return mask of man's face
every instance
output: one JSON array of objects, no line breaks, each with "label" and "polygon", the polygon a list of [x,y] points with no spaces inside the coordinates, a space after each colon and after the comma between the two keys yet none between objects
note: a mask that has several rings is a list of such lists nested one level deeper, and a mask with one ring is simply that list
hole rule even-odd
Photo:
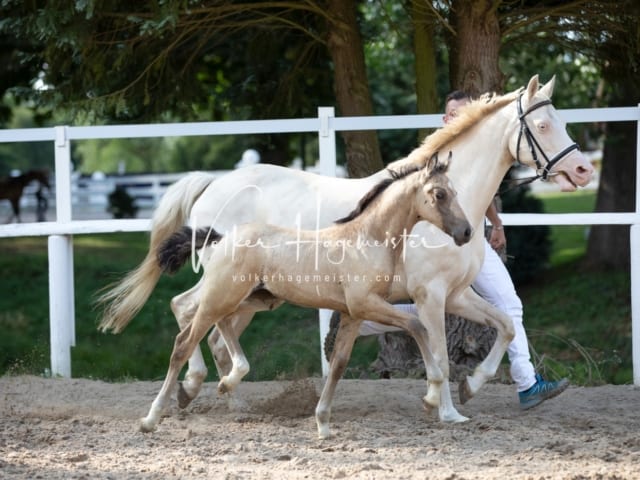
[{"label": "man's face", "polygon": [[460,109],[469,103],[468,99],[463,98],[463,99],[456,100],[452,99],[446,105],[445,110],[445,114],[443,120],[445,124],[449,122],[457,117]]}]

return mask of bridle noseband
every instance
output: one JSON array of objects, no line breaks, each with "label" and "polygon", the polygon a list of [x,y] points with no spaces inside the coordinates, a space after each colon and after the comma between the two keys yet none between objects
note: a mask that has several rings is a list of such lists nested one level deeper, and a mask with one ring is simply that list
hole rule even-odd
[{"label": "bridle noseband", "polygon": [[[529,128],[526,122],[525,117],[533,111],[541,107],[552,104],[551,100],[544,100],[534,105],[530,106],[527,110],[523,112],[522,105],[522,98],[523,94],[518,95],[517,108],[520,124],[520,129],[517,142],[516,158],[516,162],[521,163],[519,155],[522,136],[524,135],[533,159],[536,165],[536,176],[533,180],[540,178],[544,181],[547,181],[552,169],[557,163],[574,150],[580,149],[576,142],[572,144],[557,154],[550,160],[542,149]],[[547,163],[543,166],[537,155],[536,147]]]}]

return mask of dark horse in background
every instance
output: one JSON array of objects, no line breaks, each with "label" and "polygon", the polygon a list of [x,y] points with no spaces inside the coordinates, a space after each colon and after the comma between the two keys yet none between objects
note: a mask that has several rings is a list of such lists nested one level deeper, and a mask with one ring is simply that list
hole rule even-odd
[{"label": "dark horse in background", "polygon": [[11,202],[13,212],[6,223],[13,221],[20,222],[20,199],[23,193],[24,188],[33,181],[37,181],[41,186],[36,193],[37,200],[37,213],[38,221],[44,220],[44,213],[47,208],[47,200],[42,191],[43,187],[50,190],[49,178],[49,174],[47,170],[31,170],[21,175],[0,180],[0,200],[6,199]]}]

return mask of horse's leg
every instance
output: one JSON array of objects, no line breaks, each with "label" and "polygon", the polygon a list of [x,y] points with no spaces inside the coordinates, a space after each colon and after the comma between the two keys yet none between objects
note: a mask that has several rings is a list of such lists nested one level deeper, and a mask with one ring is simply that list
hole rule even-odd
[{"label": "horse's leg", "polygon": [[316,408],[315,414],[319,438],[324,439],[331,436],[329,424],[331,413],[331,405],[337,384],[348,364],[361,321],[352,318],[348,315],[344,314],[342,316],[329,366],[329,372]]},{"label": "horse's leg", "polygon": [[[235,313],[232,323],[235,334],[238,339],[246,328],[250,323],[255,313],[262,311],[269,311],[279,307],[284,302],[276,298],[267,291],[263,290],[255,292],[241,304],[239,308]],[[226,345],[219,332],[218,328],[214,328],[208,338],[208,344],[213,356],[218,373],[218,377],[222,378],[229,373],[232,367],[232,360]]]},{"label": "horse's leg", "polygon": [[[441,422],[454,423],[469,421],[468,417],[463,416],[455,409],[451,397],[449,381],[449,362],[447,348],[445,324],[444,303],[443,295],[437,295],[436,287],[432,286],[428,290],[422,285],[420,285],[410,293],[415,303],[420,320],[428,332],[428,345],[435,362],[442,372],[443,380],[440,386],[439,418]],[[428,388],[431,389],[431,381]]]},{"label": "horse's leg", "polygon": [[[207,342],[211,351],[218,374],[218,378],[222,378],[230,373],[233,366],[232,356],[217,325],[212,331],[209,336]],[[230,321],[234,333],[238,339],[242,333],[250,323],[256,311],[247,310],[240,312],[236,312],[232,317]]]},{"label": "horse's leg", "polygon": [[216,275],[207,275],[206,269],[202,281],[201,287],[202,293],[197,300],[198,305],[197,310],[190,324],[177,335],[170,361],[169,369],[161,390],[153,403],[148,415],[141,422],[141,430],[147,432],[155,429],[168,402],[172,391],[176,384],[180,371],[210,328],[217,322],[236,310],[240,304],[250,293],[254,286],[250,282],[245,283],[237,282],[230,288],[228,279],[232,276],[234,271],[242,271],[241,261],[235,262],[225,262],[223,258],[218,261],[210,260],[207,266]]},{"label": "horse's leg", "polygon": [[489,303],[468,287],[458,296],[451,299],[447,304],[447,311],[451,313],[481,324],[495,328],[497,332],[497,336],[495,342],[486,358],[476,367],[472,376],[468,376],[460,385],[459,390],[460,402],[464,403],[477,393],[483,384],[495,375],[506,350],[514,335],[513,320],[506,314]]},{"label": "horse's leg", "polygon": [[432,353],[429,343],[429,336],[425,327],[415,315],[394,307],[378,295],[374,294],[368,294],[365,301],[358,299],[354,305],[348,304],[354,316],[406,329],[415,340],[419,348],[427,371],[428,385],[427,395],[422,398],[426,407],[436,407],[440,406],[441,391],[444,375]]},{"label": "horse's leg", "polygon": [[[208,371],[201,352],[199,345],[196,345],[189,359],[189,365],[183,381],[179,383],[177,396],[179,408],[186,408],[198,394],[207,375]],[[170,304],[172,310],[181,330],[187,328],[191,323],[197,310],[200,296],[200,291],[203,281],[202,277],[195,286],[173,298]]]},{"label": "horse's leg", "polygon": [[141,419],[140,428],[142,432],[150,432],[154,430],[161,419],[161,416],[169,401],[172,392],[175,386],[181,369],[195,348],[211,326],[213,322],[206,320],[209,315],[205,314],[199,316],[195,316],[193,322],[179,333],[176,337],[172,354],[171,355],[169,367],[165,380],[146,417]]},{"label": "horse's leg", "polygon": [[236,333],[234,326],[238,316],[236,312],[218,323],[216,327],[225,344],[231,359],[232,366],[229,372],[221,378],[218,384],[218,393],[222,395],[231,394],[235,389],[242,379],[250,371],[250,366],[239,342],[239,337]]},{"label": "horse's leg", "polygon": [[21,223],[20,212],[20,204],[19,206],[20,199],[20,195],[17,197],[12,197],[10,200],[13,212],[13,216],[11,217],[10,218],[12,222],[15,219],[17,223]]},{"label": "horse's leg", "polygon": [[[218,374],[218,378],[221,378],[230,373],[232,366],[232,359],[222,336],[217,325],[211,332],[208,337],[207,342],[213,358],[216,369]],[[247,322],[245,318],[246,324],[250,323],[251,317],[249,317]]]}]

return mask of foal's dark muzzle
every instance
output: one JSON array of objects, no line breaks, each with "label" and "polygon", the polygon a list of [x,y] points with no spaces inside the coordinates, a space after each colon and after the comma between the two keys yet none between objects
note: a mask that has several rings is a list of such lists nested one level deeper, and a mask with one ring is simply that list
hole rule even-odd
[{"label": "foal's dark muzzle", "polygon": [[469,242],[473,234],[473,229],[469,223],[465,227],[464,225],[458,228],[453,232],[452,231],[452,236],[457,246],[461,246]]}]

